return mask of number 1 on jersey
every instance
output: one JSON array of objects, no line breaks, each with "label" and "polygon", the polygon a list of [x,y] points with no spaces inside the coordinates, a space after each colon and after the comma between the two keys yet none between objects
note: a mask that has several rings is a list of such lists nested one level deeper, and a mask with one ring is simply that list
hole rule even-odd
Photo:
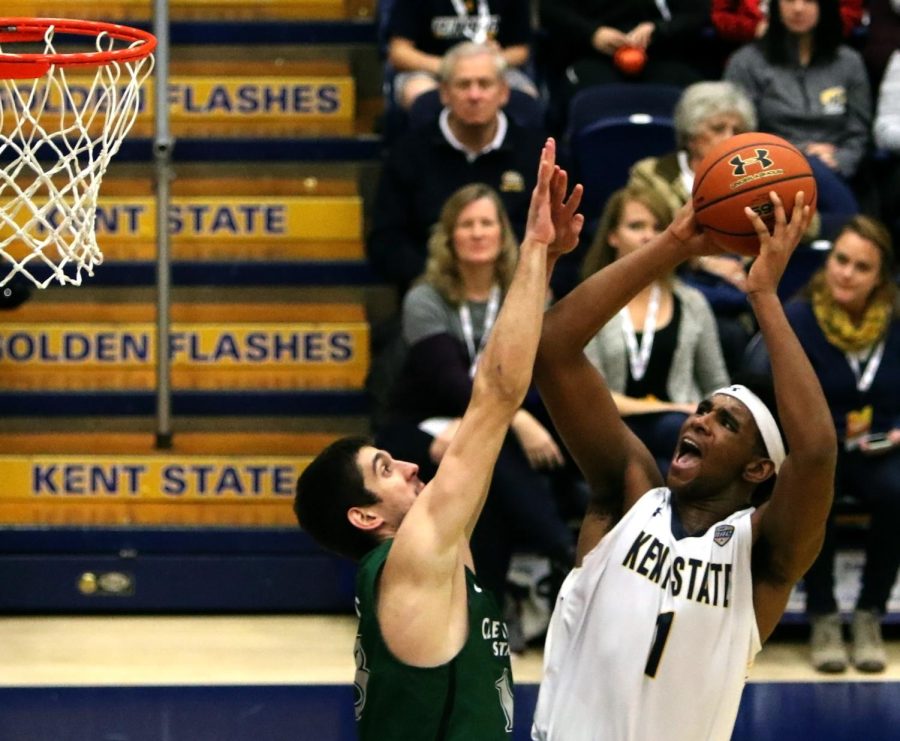
[{"label": "number 1 on jersey", "polygon": [[674,617],[674,612],[659,613],[656,623],[656,630],[655,637],[648,658],[645,669],[645,674],[651,678],[655,678],[662,655],[671,627]]}]

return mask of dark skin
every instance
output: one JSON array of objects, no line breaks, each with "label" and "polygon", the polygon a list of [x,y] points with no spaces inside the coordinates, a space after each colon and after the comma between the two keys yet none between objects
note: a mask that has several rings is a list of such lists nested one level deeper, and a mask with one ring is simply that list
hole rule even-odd
[{"label": "dark skin", "polygon": [[[643,494],[663,483],[651,453],[622,421],[605,381],[582,353],[585,345],[642,287],[675,269],[684,260],[720,251],[699,229],[689,203],[679,212],[671,225],[648,245],[616,261],[589,278],[546,313],[535,373],[538,388],[557,428],[594,494],[578,540],[578,562]],[[754,605],[761,639],[766,640],[782,616],[793,585],[802,577],[820,550],[833,495],[836,437],[828,408],[812,367],[788,323],[776,290],[788,261],[811,217],[799,193],[790,222],[778,197],[772,194],[776,217],[772,234],[751,210],[747,214],[759,237],[761,250],[747,277],[748,297],[771,355],[775,396],[789,453],[780,470],[770,500],[752,514]],[[753,415],[738,399],[716,394],[700,404],[683,425],[667,480],[680,521],[690,534],[700,534],[725,517],[748,506],[755,488],[774,474],[774,463],[766,456]]]}]

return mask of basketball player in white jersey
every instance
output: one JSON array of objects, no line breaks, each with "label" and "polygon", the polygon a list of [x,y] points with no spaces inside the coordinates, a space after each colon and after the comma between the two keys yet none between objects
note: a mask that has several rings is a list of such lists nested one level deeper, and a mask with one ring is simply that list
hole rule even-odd
[{"label": "basketball player in white jersey", "polygon": [[[748,211],[762,247],[748,275],[748,296],[771,356],[775,397],[789,453],[771,412],[746,386],[725,387],[704,400],[683,425],[665,486],[651,454],[622,421],[603,379],[584,356],[583,347],[642,287],[670,273],[682,260],[717,251],[698,228],[689,205],[656,240],[596,273],[546,313],[535,377],[554,421],[594,494],[581,530],[577,564],[561,588],[545,645],[544,674],[531,737],[539,741],[725,741],[731,737],[749,665],[782,616],[794,584],[802,577],[820,549],[833,494],[836,436],[820,385],[784,313],[775,289],[811,215],[799,195],[789,223],[779,198],[771,195],[777,218],[771,235],[759,217]],[[750,501],[758,485],[776,476],[769,501],[755,508]]]}]

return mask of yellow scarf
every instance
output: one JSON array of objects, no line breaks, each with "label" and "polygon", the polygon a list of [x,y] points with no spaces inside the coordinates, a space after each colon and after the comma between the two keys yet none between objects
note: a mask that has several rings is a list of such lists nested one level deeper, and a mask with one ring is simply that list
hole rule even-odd
[{"label": "yellow scarf", "polygon": [[872,295],[859,324],[855,324],[845,310],[836,304],[826,286],[823,272],[813,278],[811,286],[811,302],[814,314],[820,327],[829,343],[846,353],[855,353],[872,346],[886,333],[892,314],[892,306],[888,296],[883,289],[876,289]]}]

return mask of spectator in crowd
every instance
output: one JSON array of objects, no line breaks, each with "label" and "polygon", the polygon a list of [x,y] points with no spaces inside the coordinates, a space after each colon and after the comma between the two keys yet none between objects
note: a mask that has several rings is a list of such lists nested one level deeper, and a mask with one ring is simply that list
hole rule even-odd
[{"label": "spectator in crowd", "polygon": [[[620,415],[655,457],[661,473],[665,476],[683,424],[702,399],[729,382],[712,310],[702,294],[669,274],[641,289],[600,331],[584,348],[588,359],[603,374]],[[583,263],[583,278],[587,278],[619,258],[644,247],[672,221],[673,213],[661,196],[654,190],[634,186],[614,193],[607,202],[594,242]]]},{"label": "spectator in crowd", "polygon": [[862,53],[867,69],[872,89],[878,90],[890,57],[897,48],[900,37],[900,0],[867,0],[866,5],[869,17]]},{"label": "spectator in crowd", "polygon": [[[713,147],[732,136],[756,129],[757,121],[754,105],[739,87],[727,81],[702,81],[686,87],[673,112],[677,151],[658,157],[651,157],[638,161],[631,170],[628,187],[652,188],[664,198],[673,213],[690,200],[696,167]],[[736,372],[745,348],[754,330],[752,316],[746,295],[746,272],[744,262],[736,256],[723,254],[688,261],[679,271],[683,281],[703,292],[715,314],[726,364],[731,373]],[[818,222],[814,221],[811,230],[818,229]]]},{"label": "spectator in crowd", "polygon": [[[704,78],[702,68],[692,62],[691,55],[701,38],[702,30],[708,21],[708,5],[700,0],[671,0],[664,2],[648,0],[539,0],[540,23],[547,40],[547,64],[551,73],[564,78],[560,95],[567,101],[577,89],[604,83],[636,80],[684,86]],[[646,61],[637,73],[626,71],[627,65],[620,65],[615,54],[626,47],[633,47],[645,53]]]},{"label": "spectator in crowd", "polygon": [[[712,0],[711,17],[713,26],[717,33],[723,40],[742,44],[761,38],[768,28],[768,14],[769,0]],[[840,11],[843,35],[848,38],[862,24],[864,11],[863,0],[840,0]]]},{"label": "spectator in crowd", "polygon": [[[813,276],[802,297],[786,306],[786,315],[806,352],[822,385],[840,441],[835,492],[857,498],[872,512],[866,540],[862,586],[851,625],[853,665],[863,672],[881,672],[887,663],[879,625],[900,565],[900,541],[896,535],[900,522],[900,397],[896,385],[900,374],[900,318],[891,239],[883,224],[862,214],[851,219],[837,237],[822,269]],[[847,667],[848,655],[843,641],[841,620],[834,594],[835,534],[830,521],[823,548],[805,578],[808,613],[812,624],[811,657],[814,667],[821,672],[841,672]]]},{"label": "spectator in crowd", "polygon": [[[489,186],[475,183],[463,187],[448,198],[429,241],[429,257],[423,279],[409,290],[403,302],[402,329],[407,355],[396,382],[388,421],[376,435],[378,443],[405,459],[417,463],[423,480],[429,480],[453,439],[472,392],[472,378],[511,279],[517,260],[515,236],[499,195]],[[553,434],[528,409],[527,401],[512,418],[511,431],[500,450],[484,510],[472,538],[472,550],[481,583],[502,597],[511,556],[517,548],[547,556],[562,566],[571,565],[575,537],[561,515],[548,474],[564,474],[565,458]]]},{"label": "spectator in crowd", "polygon": [[882,201],[882,212],[892,232],[895,245],[900,243],[900,50],[896,50],[891,57],[880,86],[874,129],[875,141],[878,147],[886,151],[888,158],[887,165],[884,169],[885,177],[884,185],[881,189]]},{"label": "spectator in crowd", "polygon": [[388,24],[388,59],[396,73],[393,83],[394,100],[406,110],[420,94],[439,87],[442,56],[458,43],[469,41],[490,45],[498,50],[506,62],[505,77],[508,85],[536,97],[539,93],[534,83],[523,70],[530,58],[532,35],[529,3],[525,0],[394,0]]},{"label": "spectator in crowd", "polygon": [[537,162],[544,139],[544,132],[519,127],[501,111],[508,98],[508,87],[504,77],[506,61],[502,54],[490,45],[465,42],[453,48],[442,60],[441,95],[445,107],[433,125],[407,132],[393,144],[383,165],[374,204],[372,226],[367,243],[369,259],[380,276],[403,293],[424,270],[429,231],[438,218],[442,205],[455,190],[471,182],[484,182],[499,192],[516,234],[522,235]]},{"label": "spectator in crowd", "polygon": [[677,150],[663,156],[646,158],[636,163],[631,171],[630,182],[656,189],[674,211],[690,200],[695,168],[714,146],[735,135],[754,130],[758,124],[754,104],[738,85],[725,81],[703,81],[691,85],[684,90],[673,113]]},{"label": "spectator in crowd", "polygon": [[769,26],[762,38],[739,49],[728,61],[723,77],[745,88],[755,106],[760,129],[787,139],[808,156],[817,182],[818,201],[826,237],[833,237],[834,230],[861,209],[856,197],[864,192],[865,178],[855,180],[869,148],[872,112],[870,88],[866,71],[859,52],[841,43],[841,22],[837,0],[773,0],[769,8]]}]

